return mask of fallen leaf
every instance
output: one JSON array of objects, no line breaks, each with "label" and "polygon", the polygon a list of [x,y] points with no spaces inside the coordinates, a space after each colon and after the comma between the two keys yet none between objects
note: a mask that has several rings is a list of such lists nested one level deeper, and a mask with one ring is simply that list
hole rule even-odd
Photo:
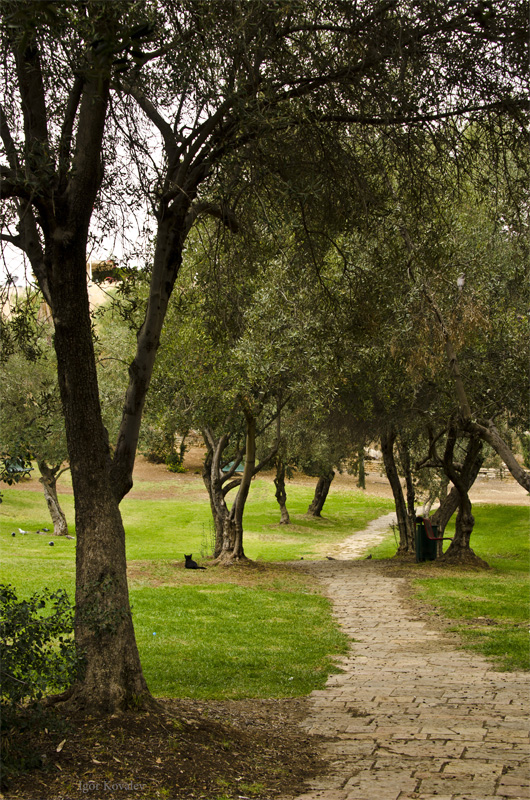
[{"label": "fallen leaf", "polygon": [[64,739],[58,746],[57,745],[56,752],[61,752],[63,748],[65,743],[66,743],[66,739]]},{"label": "fallen leaf", "polygon": [[113,758],[116,762],[121,763],[122,763],[121,760],[114,756],[113,757]]},{"label": "fallen leaf", "polygon": [[162,764],[162,761],[160,757],[159,757],[156,759],[156,763],[160,764],[161,762]]},{"label": "fallen leaf", "polygon": [[62,771],[62,768],[58,763],[54,762],[57,769],[61,771]]},{"label": "fallen leaf", "polygon": [[104,763],[93,758],[91,763],[100,764]]}]

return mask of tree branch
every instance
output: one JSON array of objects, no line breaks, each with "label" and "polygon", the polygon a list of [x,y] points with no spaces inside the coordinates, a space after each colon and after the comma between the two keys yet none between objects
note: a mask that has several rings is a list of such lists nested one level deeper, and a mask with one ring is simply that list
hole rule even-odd
[{"label": "tree branch", "polygon": [[62,127],[59,148],[59,176],[60,182],[62,182],[68,170],[74,123],[81,99],[84,84],[84,80],[80,75],[76,75],[69,95]]},{"label": "tree branch", "polygon": [[124,83],[122,85],[124,90],[133,97],[149,119],[159,131],[163,139],[170,167],[170,168],[176,163],[178,150],[177,140],[171,126],[162,116],[151,101],[136,87],[130,84]]},{"label": "tree branch", "polygon": [[189,230],[197,219],[201,214],[206,214],[221,220],[226,227],[233,233],[239,233],[239,225],[238,220],[234,212],[227,206],[223,204],[219,205],[214,204],[207,201],[200,201],[193,204],[186,217],[186,229]]},{"label": "tree branch", "polygon": [[15,52],[15,58],[18,77],[18,83],[22,101],[26,147],[31,151],[33,143],[38,142],[43,145],[48,143],[48,136],[45,92],[39,53],[35,38],[24,47],[20,47]]}]

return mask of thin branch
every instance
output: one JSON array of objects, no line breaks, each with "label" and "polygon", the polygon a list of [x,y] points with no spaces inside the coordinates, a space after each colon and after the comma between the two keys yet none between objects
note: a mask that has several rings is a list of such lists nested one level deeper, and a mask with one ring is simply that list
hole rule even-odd
[{"label": "thin branch", "polygon": [[163,138],[170,167],[176,162],[178,147],[175,135],[171,126],[158,111],[153,103],[138,88],[126,83],[122,84],[124,90],[133,97],[151,122],[156,126]]},{"label": "thin branch", "polygon": [[0,104],[0,130],[1,136],[9,163],[13,171],[18,171],[20,167],[17,150],[9,128],[7,117],[2,104]]},{"label": "thin branch", "polygon": [[61,134],[59,146],[59,172],[60,180],[64,178],[68,170],[68,163],[70,155],[73,132],[74,123],[81,99],[84,84],[84,80],[80,75],[76,75],[68,99]]}]

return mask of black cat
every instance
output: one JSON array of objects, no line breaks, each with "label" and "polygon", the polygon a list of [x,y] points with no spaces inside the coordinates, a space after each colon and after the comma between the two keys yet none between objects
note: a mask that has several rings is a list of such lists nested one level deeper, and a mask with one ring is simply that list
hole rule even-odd
[{"label": "black cat", "polygon": [[192,559],[192,554],[188,555],[185,555],[185,568],[190,569],[200,569],[205,570],[206,568],[198,565],[197,562]]}]

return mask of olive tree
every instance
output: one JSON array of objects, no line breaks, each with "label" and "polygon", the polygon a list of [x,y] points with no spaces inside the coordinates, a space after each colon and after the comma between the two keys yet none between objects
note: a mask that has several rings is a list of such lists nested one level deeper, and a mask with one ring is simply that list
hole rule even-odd
[{"label": "olive tree", "polygon": [[[169,300],[183,260],[187,237],[200,215],[214,215],[234,230],[237,226],[231,194],[224,185],[214,192],[219,167],[234,159],[234,186],[251,144],[309,125],[383,129],[432,123],[449,115],[520,114],[526,97],[518,76],[524,74],[524,3],[501,3],[493,14],[451,2],[375,0],[363,4],[316,0],[301,5],[259,1],[242,4],[224,0],[208,4],[193,0],[137,4],[93,1],[80,5],[2,0],[1,35],[7,92],[0,119],[4,155],[1,166],[2,198],[6,201],[2,241],[23,251],[52,313],[58,374],[75,499],[77,543],[75,640],[86,655],[86,669],[71,698],[79,705],[106,712],[149,699],[135,641],[126,583],[125,534],[118,504],[130,488],[142,414]],[[126,159],[140,185],[149,187],[148,201],[155,220],[156,238],[146,315],[138,331],[136,355],[131,362],[120,430],[112,455],[101,412],[86,279],[87,244],[94,207],[105,217],[116,209],[120,192],[118,139],[131,147]]]}]

